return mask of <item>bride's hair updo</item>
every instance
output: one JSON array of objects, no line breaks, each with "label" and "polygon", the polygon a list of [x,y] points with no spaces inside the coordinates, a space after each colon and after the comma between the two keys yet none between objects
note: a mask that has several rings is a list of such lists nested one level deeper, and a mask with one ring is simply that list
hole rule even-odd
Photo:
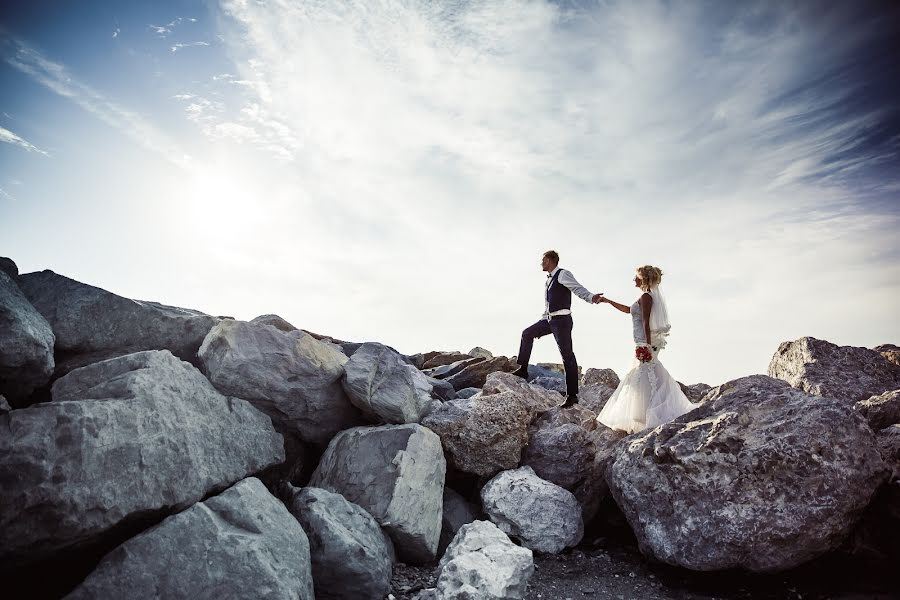
[{"label": "bride's hair updo", "polygon": [[647,291],[652,287],[660,284],[663,272],[657,267],[650,265],[645,265],[643,266],[637,267],[636,271],[641,279],[641,289]]}]

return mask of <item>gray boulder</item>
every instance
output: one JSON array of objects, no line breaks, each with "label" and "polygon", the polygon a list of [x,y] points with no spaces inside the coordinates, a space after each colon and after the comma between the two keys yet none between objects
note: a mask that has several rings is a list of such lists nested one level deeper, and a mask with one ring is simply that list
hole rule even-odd
[{"label": "gray boulder", "polygon": [[219,319],[194,310],[168,306],[153,302],[131,300],[46,270],[19,276],[19,285],[26,297],[49,323],[55,336],[56,369],[54,376],[58,377],[75,368],[109,358],[145,350],[168,350],[177,357],[195,363],[197,350],[206,335]]},{"label": "gray boulder", "polygon": [[308,487],[302,489],[290,488],[290,497],[286,503],[289,510],[298,520],[309,537],[312,565],[312,572],[317,599],[333,599],[338,600],[347,598],[381,600],[391,591],[392,553],[390,543],[373,517],[360,507],[346,500],[343,496],[320,488]]},{"label": "gray boulder", "polygon": [[740,568],[752,571],[773,572],[791,568],[837,547],[846,537],[888,474],[866,421],[844,401],[814,397],[766,376],[752,376],[729,382],[711,391],[703,405],[686,415],[618,445],[613,462],[606,471],[611,493],[634,530],[642,553],[663,562],[701,571]]},{"label": "gray boulder", "polygon": [[455,392],[455,399],[465,399],[470,398],[475,395],[481,392],[480,388],[471,387],[467,388],[464,388]]},{"label": "gray boulder", "polygon": [[115,527],[156,514],[162,515],[186,508],[208,494],[283,460],[282,441],[268,418],[245,401],[221,396],[196,368],[164,351],[146,351],[100,362],[71,372],[56,382],[52,390],[53,401],[0,415],[0,481],[4,482],[0,502],[0,561],[39,559],[66,548],[97,540]]},{"label": "gray boulder", "polygon": [[279,316],[274,314],[264,314],[256,317],[250,321],[250,323],[268,325],[270,325],[284,332],[289,332],[297,330],[299,329]]},{"label": "gray boulder", "polygon": [[602,369],[588,368],[581,380],[581,386],[603,385],[614,389],[620,384],[620,379],[613,369]]},{"label": "gray boulder", "polygon": [[694,403],[699,403],[704,396],[712,389],[712,386],[702,383],[687,385],[679,383],[679,385],[682,391],[689,400]]},{"label": "gray boulder", "polygon": [[519,465],[522,450],[528,441],[528,426],[537,415],[564,402],[563,396],[539,387],[530,385],[520,378],[508,373],[494,373],[489,376],[482,392],[467,399],[459,399],[444,403],[423,419],[422,423],[440,436],[448,460],[457,470],[485,477],[490,477],[503,470],[514,468]]},{"label": "gray boulder", "polygon": [[554,391],[561,394],[566,394],[567,388],[565,380],[557,377],[538,377],[531,380],[531,384],[539,386],[550,391]]},{"label": "gray boulder", "polygon": [[614,431],[596,421],[596,414],[577,405],[567,409],[552,409],[542,414],[529,428],[529,441],[522,455],[522,465],[531,467],[538,477],[560,486],[573,493],[582,509],[582,520],[587,523],[595,516],[603,499],[609,494],[605,478],[606,470],[614,454],[614,447],[624,436],[623,432]]},{"label": "gray boulder", "polygon": [[472,387],[480,388],[484,385],[488,376],[493,373],[498,372],[505,372],[510,373],[519,367],[513,360],[501,356],[481,360],[467,365],[458,372],[442,378],[451,384],[456,390]]},{"label": "gray boulder", "polygon": [[448,548],[438,565],[435,595],[443,600],[493,600],[520,599],[525,597],[528,583],[534,571],[533,556],[531,550],[516,545],[495,525],[487,521],[475,521],[462,527]]},{"label": "gray boulder", "polygon": [[0,269],[0,393],[6,395],[14,404],[25,401],[35,388],[45,385],[54,371],[54,349],[55,337],[46,319],[32,306],[13,279],[5,272]]},{"label": "gray boulder", "polygon": [[399,557],[406,562],[425,563],[435,559],[441,528],[443,491],[446,466],[439,438],[426,428],[415,424],[354,428],[340,433],[331,441],[311,479],[310,486],[323,488],[336,493],[367,510],[386,531],[393,541]]},{"label": "gray boulder", "polygon": [[454,351],[449,352],[431,352],[424,355],[422,369],[427,370],[452,364],[462,360],[467,360],[473,357],[470,355]]},{"label": "gray boulder", "polygon": [[343,388],[352,403],[373,421],[396,424],[417,422],[431,410],[432,396],[432,386],[427,377],[414,367],[403,360],[398,353],[379,343],[367,343],[362,345],[344,365]]},{"label": "gray boulder", "polygon": [[[892,471],[888,482],[893,483],[900,479],[900,424],[894,424],[880,430],[876,434],[876,439],[878,447],[883,459]],[[895,509],[900,513],[900,505]]]},{"label": "gray boulder", "polygon": [[880,352],[860,347],[839,346],[811,337],[804,337],[792,342],[782,342],[767,368],[769,376],[786,381],[792,386],[815,396],[826,396],[853,403],[887,391],[900,388],[900,366],[890,362]]},{"label": "gray boulder", "polygon": [[900,423],[900,390],[893,390],[855,403],[854,408],[862,414],[866,419],[873,431],[878,431],[893,424]]},{"label": "gray boulder", "polygon": [[361,413],[351,404],[341,384],[346,356],[300,330],[284,332],[272,326],[230,320],[221,322],[210,331],[198,353],[204,371],[214,386],[223,394],[243,398],[270,416],[278,429],[297,434],[304,441],[323,446],[338,432],[364,422]]},{"label": "gray boulder", "polygon": [[491,352],[481,347],[473,347],[467,354],[473,357],[482,357],[488,359],[495,357]]},{"label": "gray boulder", "polygon": [[281,503],[270,494],[258,479],[247,478],[219,495],[197,504],[129,540],[108,554],[80,586],[67,596],[67,600],[122,598],[156,598],[179,599],[211,598],[234,599],[252,598],[278,600],[314,600],[313,581],[311,573],[309,542],[302,528]]},{"label": "gray boulder", "polygon": [[0,413],[5,413],[10,411],[11,409],[10,405],[9,405],[4,396],[0,395]]},{"label": "gray boulder", "polygon": [[580,506],[573,494],[563,488],[538,477],[530,467],[525,466],[517,469],[505,471],[493,478],[482,488],[481,495],[484,512],[503,532],[520,541],[523,546],[542,553],[555,554],[580,542],[583,535],[583,524]]},{"label": "gray boulder", "polygon": [[[458,395],[451,384],[445,381],[426,376],[425,376],[432,387],[432,397],[437,399],[443,402],[455,399]],[[476,388],[468,388],[470,389],[474,389],[474,393],[481,391]]]},{"label": "gray boulder", "polygon": [[614,392],[616,388],[607,386],[606,384],[598,382],[584,386],[579,389],[579,406],[594,413],[595,417],[604,408],[607,402]]},{"label": "gray boulder", "polygon": [[0,257],[0,272],[6,273],[13,281],[17,280],[19,272],[16,263],[11,259],[7,257]]}]

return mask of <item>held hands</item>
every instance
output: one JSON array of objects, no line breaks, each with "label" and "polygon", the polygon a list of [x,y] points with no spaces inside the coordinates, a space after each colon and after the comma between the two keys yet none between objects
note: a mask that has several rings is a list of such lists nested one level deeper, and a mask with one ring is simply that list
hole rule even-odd
[{"label": "held hands", "polygon": [[592,303],[595,304],[601,303],[606,301],[606,299],[603,295],[602,293],[596,293],[592,298]]}]

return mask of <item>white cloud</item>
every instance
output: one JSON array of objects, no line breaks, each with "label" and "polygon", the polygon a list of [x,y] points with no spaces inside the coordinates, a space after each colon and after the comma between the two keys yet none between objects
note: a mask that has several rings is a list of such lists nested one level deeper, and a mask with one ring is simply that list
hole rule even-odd
[{"label": "white cloud", "polygon": [[41,154],[45,156],[50,156],[48,152],[40,149],[35,146],[14,133],[0,126],[0,142],[7,143],[21,147],[29,152],[33,152]]},{"label": "white cloud", "polygon": [[185,22],[196,23],[198,19],[194,18],[177,17],[172,21],[162,26],[151,24],[147,27],[159,37],[164,38],[173,32],[175,28]]},{"label": "white cloud", "polygon": [[146,118],[113,102],[91,87],[75,78],[64,65],[49,60],[36,50],[20,40],[13,39],[7,47],[7,51],[3,57],[7,63],[26,74],[55,93],[70,100],[108,125],[118,130],[148,150],[158,155],[174,165],[184,168],[190,164],[190,158],[178,146]]},{"label": "white cloud", "polygon": [[198,42],[180,43],[175,44],[170,47],[170,51],[174,53],[184,48],[191,47],[198,47],[209,46],[210,44],[206,42],[200,41],[196,41]]}]

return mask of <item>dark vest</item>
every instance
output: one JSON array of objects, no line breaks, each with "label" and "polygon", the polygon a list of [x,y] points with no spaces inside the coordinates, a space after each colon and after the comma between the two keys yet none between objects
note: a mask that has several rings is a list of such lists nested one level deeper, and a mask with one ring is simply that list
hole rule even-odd
[{"label": "dark vest", "polygon": [[546,293],[546,298],[549,304],[549,312],[553,312],[564,309],[571,309],[572,292],[564,285],[559,283],[558,279],[563,269],[559,269],[552,277]]}]

